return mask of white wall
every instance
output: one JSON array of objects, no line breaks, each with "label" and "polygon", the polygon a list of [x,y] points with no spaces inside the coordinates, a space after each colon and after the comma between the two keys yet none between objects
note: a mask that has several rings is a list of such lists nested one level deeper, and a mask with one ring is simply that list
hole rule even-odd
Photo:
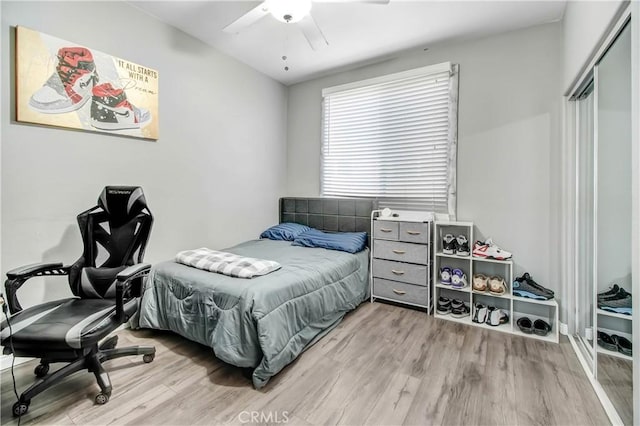
[{"label": "white wall", "polygon": [[561,24],[554,23],[473,41],[433,46],[425,54],[400,57],[394,60],[290,86],[288,132],[288,195],[314,196],[319,193],[320,179],[321,88],[447,61],[460,64],[458,144],[458,218],[475,222],[478,231],[485,236],[491,236],[497,244],[514,253],[515,273],[529,271],[541,284],[554,289],[561,289],[558,277],[558,196],[561,89]]},{"label": "white wall", "polygon": [[563,60],[563,91],[569,90],[584,68],[606,34],[609,26],[621,8],[629,2],[620,0],[594,1],[567,1],[563,24],[564,41]]},{"label": "white wall", "polygon": [[[171,258],[180,250],[204,246],[220,248],[257,236],[261,230],[277,221],[278,197],[286,195],[286,87],[123,2],[3,2],[1,31],[3,112],[13,111],[13,64],[12,26],[21,25],[96,49],[159,70],[160,122],[160,140],[154,142],[94,133],[35,126],[16,123],[14,113],[1,115],[2,155],[2,233],[1,252],[3,273],[12,268],[39,261],[74,262],[83,250],[75,219],[78,213],[94,205],[104,185],[142,185],[156,220],[145,260],[153,263]],[[65,280],[51,278],[45,287],[42,282],[28,283],[19,294],[25,306],[69,294]]]}]

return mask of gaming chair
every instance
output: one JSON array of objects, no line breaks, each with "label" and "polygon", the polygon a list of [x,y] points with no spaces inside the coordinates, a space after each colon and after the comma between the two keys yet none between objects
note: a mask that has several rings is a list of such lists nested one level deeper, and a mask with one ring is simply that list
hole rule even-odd
[{"label": "gaming chair", "polygon": [[[95,397],[95,404],[108,403],[112,390],[110,379],[102,364],[106,360],[133,355],[142,355],[145,364],[154,360],[155,346],[139,346],[116,349],[117,336],[113,336],[100,344],[98,343],[135,314],[143,277],[149,274],[150,265],[142,263],[153,220],[141,187],[104,187],[98,199],[98,205],[78,215],[77,219],[84,246],[83,254],[73,265],[65,266],[61,263],[38,263],[8,271],[5,285],[7,300],[11,314],[1,325],[0,340],[6,354],[41,359],[34,373],[40,379],[23,393],[13,407],[13,416],[20,416],[27,412],[32,398],[74,372],[85,369],[93,373],[101,390]],[[23,310],[15,293],[31,277],[67,275],[71,291],[75,297],[43,303]],[[50,363],[67,362],[67,364],[49,375]]]}]

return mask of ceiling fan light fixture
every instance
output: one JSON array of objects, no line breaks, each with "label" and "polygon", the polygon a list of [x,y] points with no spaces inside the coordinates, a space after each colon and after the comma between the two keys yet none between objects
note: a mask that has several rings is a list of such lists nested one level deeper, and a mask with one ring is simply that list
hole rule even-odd
[{"label": "ceiling fan light fixture", "polygon": [[309,14],[312,5],[311,0],[266,0],[267,7],[272,16],[278,20],[285,23],[293,23],[298,22],[304,18],[305,16]]}]

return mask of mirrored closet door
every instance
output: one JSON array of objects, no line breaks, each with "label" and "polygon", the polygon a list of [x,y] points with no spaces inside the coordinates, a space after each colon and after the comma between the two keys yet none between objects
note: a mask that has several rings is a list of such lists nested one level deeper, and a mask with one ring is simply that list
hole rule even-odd
[{"label": "mirrored closet door", "polygon": [[631,25],[627,24],[595,68],[596,130],[595,152],[596,164],[596,234],[595,238],[596,274],[596,312],[597,352],[596,377],[616,409],[624,424],[633,425],[632,355],[631,262],[632,227],[631,112]]},{"label": "mirrored closet door", "polygon": [[574,335],[578,350],[587,362],[589,368],[606,394],[624,425],[633,425],[632,347],[632,310],[631,305],[632,235],[631,88],[631,25],[627,22],[596,64],[591,74],[574,96],[576,125],[576,200],[575,207],[576,305]]}]

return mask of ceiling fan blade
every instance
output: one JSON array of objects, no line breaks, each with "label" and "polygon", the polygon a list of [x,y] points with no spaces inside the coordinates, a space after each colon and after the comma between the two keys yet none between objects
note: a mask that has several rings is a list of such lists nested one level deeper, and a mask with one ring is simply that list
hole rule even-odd
[{"label": "ceiling fan blade", "polygon": [[267,5],[265,1],[242,16],[224,28],[223,27],[223,32],[235,34],[238,33],[244,29],[255,23],[264,17],[269,13]]},{"label": "ceiling fan blade", "polygon": [[328,42],[312,16],[309,14],[300,21],[298,23],[305,37],[313,50],[320,50],[328,46]]}]

